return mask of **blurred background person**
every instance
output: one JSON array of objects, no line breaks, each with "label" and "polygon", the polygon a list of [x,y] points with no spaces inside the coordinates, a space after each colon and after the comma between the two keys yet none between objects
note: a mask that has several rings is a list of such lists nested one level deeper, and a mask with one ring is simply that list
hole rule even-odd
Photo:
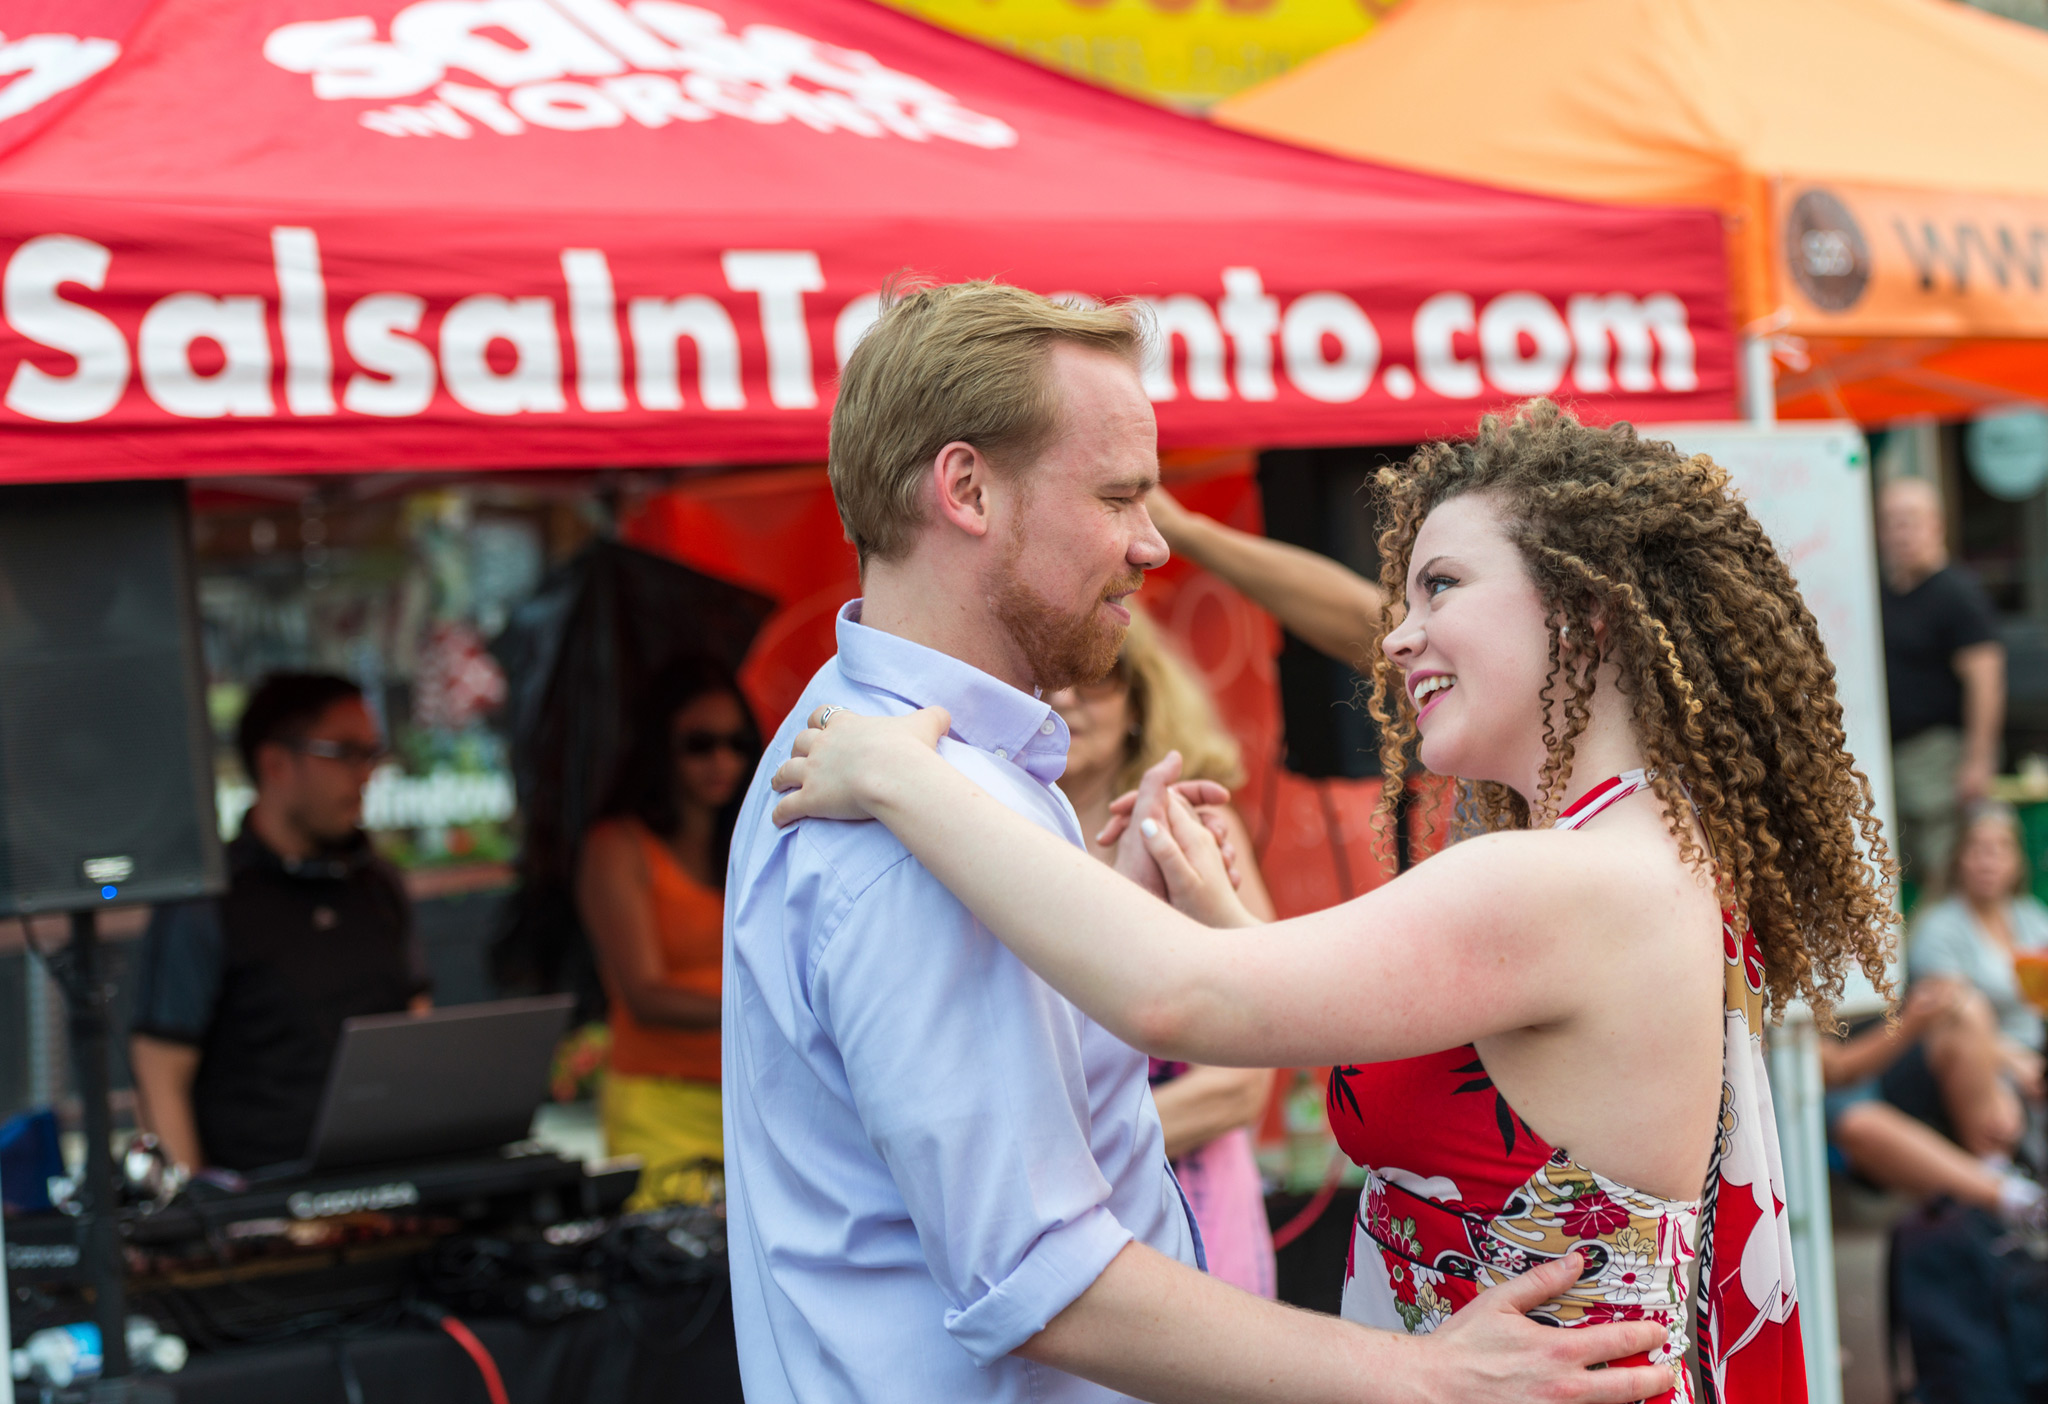
[{"label": "blurred background person", "polygon": [[1970,1007],[1969,992],[1951,980],[1932,980],[1914,987],[1894,1027],[1875,1020],[1845,1039],[1824,1037],[1820,1044],[1828,1144],[1835,1169],[1852,1173],[1875,1186],[1927,1200],[1942,1195],[2035,1228],[2048,1226],[2048,1205],[2041,1185],[2020,1172],[2009,1159],[2014,1140],[1983,1142],[1988,1152],[1974,1155],[1949,1135],[1886,1100],[1885,1077],[1906,1056],[1935,1041],[1954,1081],[1975,1077],[1972,1099],[1982,1099],[1998,1083],[1996,1026]]},{"label": "blurred background person", "polygon": [[1940,495],[1931,481],[1909,478],[1886,483],[1878,499],[1878,542],[1881,571],[1881,610],[1898,816],[1897,848],[1906,880],[1937,896],[1956,841],[1959,812],[1986,797],[1996,768],[2006,705],[2004,645],[1997,639],[1995,609],[1976,580],[1949,563]]},{"label": "blurred background person", "polygon": [[705,1199],[714,1189],[706,1174],[723,1159],[720,1089],[720,1012],[724,881],[730,842],[744,788],[760,752],[756,727],[731,675],[712,661],[692,659],[670,666],[652,684],[610,794],[585,839],[577,868],[577,911],[592,943],[609,1001],[610,1054],[601,1094],[601,1120],[609,1154],[641,1156],[644,1170],[629,1209]]},{"label": "blurred background person", "polygon": [[279,672],[260,681],[238,722],[237,747],[256,796],[226,854],[229,886],[224,896],[160,905],[152,912],[138,958],[130,1048],[140,1119],[176,1164],[244,1172],[298,1160],[305,1155],[344,1019],[430,1007],[430,982],[415,934],[411,907],[397,872],[376,854],[361,827],[365,783],[385,754],[383,738],[358,686],[343,677]]},{"label": "blurred background person", "polygon": [[1907,957],[1910,992],[1896,1027],[1873,1021],[1845,1040],[1823,1039],[1822,1059],[1829,1141],[1848,1168],[1875,1184],[1922,1197],[1941,1194],[2042,1226],[2043,1188],[2028,1175],[2041,1170],[2037,1126],[2042,1097],[2042,1017],[2024,1000],[2015,972],[2019,956],[2048,949],[2048,909],[2028,893],[2029,876],[2016,814],[2005,804],[1980,804],[1968,814],[1947,875],[1950,895],[1919,910],[1910,928]]},{"label": "blurred background person", "polygon": [[[1059,785],[1072,803],[1096,858],[1113,864],[1115,849],[1096,844],[1116,796],[1135,789],[1143,772],[1173,749],[1182,752],[1183,778],[1239,786],[1244,778],[1241,754],[1192,669],[1172,653],[1144,609],[1133,606],[1131,624],[1115,668],[1101,681],[1056,691],[1048,698],[1070,729],[1068,763]],[[1276,1295],[1274,1250],[1250,1133],[1261,1117],[1274,1079],[1270,1070],[1205,1067],[1152,1059],[1151,1082],[1168,1153],[1200,1228],[1211,1274],[1268,1299]],[[1245,824],[1234,808],[1225,806],[1219,816],[1237,855],[1241,899],[1263,921],[1275,915]]]},{"label": "blurred background person", "polygon": [[1928,1058],[1904,1058],[1891,1080],[1901,1086],[1894,1100],[1918,1114],[1915,1098],[1925,1102],[1938,1092],[1956,1139],[1977,1154],[2008,1154],[2028,1126],[2028,1102],[2038,1111],[2042,1102],[2042,1018],[2019,990],[2018,958],[2048,950],[2048,908],[2034,898],[2017,816],[2008,804],[1979,804],[1969,812],[1947,876],[1950,895],[1916,914],[1907,941],[1907,972],[1916,986],[1945,982],[1956,985],[1958,1016],[1976,1029],[1975,1052],[1963,1067]]},{"label": "blurred background person", "polygon": [[2022,1096],[2038,1104],[2043,1099],[2042,1016],[2023,996],[2016,965],[2020,956],[2048,952],[2048,908],[2033,896],[2018,816],[2009,805],[1983,802],[1968,812],[1948,871],[1948,896],[1916,914],[1908,941],[1908,969],[1912,981],[1952,980],[1978,996],[1997,1033],[1997,1062],[2004,1077]]}]

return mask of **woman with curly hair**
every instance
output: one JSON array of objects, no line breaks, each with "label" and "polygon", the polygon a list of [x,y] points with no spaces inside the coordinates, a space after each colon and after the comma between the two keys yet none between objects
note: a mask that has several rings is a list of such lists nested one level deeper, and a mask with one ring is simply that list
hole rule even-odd
[{"label": "woman with curly hair", "polygon": [[1699,1256],[1703,1375],[1709,1397],[1741,1404],[1805,1398],[1783,1187],[1759,1040],[1765,1002],[1829,1004],[1853,962],[1883,988],[1892,919],[1887,860],[1867,783],[1847,755],[1832,666],[1789,571],[1716,464],[1537,402],[1382,474],[1385,616],[1372,693],[1390,775],[1417,737],[1422,764],[1459,782],[1468,837],[1351,903],[1268,926],[1255,943],[1212,929],[1249,925],[1219,846],[1171,790],[1171,760],[1147,775],[1127,842],[1142,843],[1162,870],[1171,908],[1004,811],[932,752],[944,714],[885,720],[836,713],[797,739],[776,817],[878,818],[1038,974],[1108,1028],[1151,1054],[1217,1065],[1334,1065],[1329,1106],[1341,1143],[1369,1171],[1343,1294],[1347,1317],[1425,1333],[1487,1285],[1576,1250],[1585,1265],[1576,1286],[1536,1314],[1564,1326],[1643,1316],[1666,1324],[1672,1400],[1694,1397],[1681,1359],[1686,1282]]}]

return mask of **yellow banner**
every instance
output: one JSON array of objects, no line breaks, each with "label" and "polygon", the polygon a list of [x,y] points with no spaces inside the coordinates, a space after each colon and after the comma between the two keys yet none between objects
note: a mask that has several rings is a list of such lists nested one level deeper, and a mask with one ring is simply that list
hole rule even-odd
[{"label": "yellow banner", "polygon": [[2048,336],[2048,198],[1904,189],[1846,183],[1781,180],[1774,191],[1779,294],[1790,332],[1811,335],[1966,338]]},{"label": "yellow banner", "polygon": [[1269,79],[1324,50],[1362,36],[1398,0],[888,0],[891,4],[944,26],[1077,76],[1176,107],[1202,109],[1233,93]]}]

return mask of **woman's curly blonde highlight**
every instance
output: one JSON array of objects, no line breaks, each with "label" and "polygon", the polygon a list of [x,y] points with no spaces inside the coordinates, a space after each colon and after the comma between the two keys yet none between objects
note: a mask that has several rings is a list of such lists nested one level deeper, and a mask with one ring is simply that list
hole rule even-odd
[{"label": "woman's curly blonde highlight", "polygon": [[[1886,965],[1894,940],[1892,868],[1867,779],[1848,756],[1833,664],[1788,568],[1713,460],[1640,438],[1629,425],[1589,428],[1549,401],[1534,401],[1505,416],[1487,415],[1473,440],[1425,445],[1404,467],[1381,469],[1382,639],[1396,624],[1416,535],[1431,510],[1454,497],[1481,492],[1495,498],[1550,618],[1550,674],[1543,690],[1545,759],[1533,805],[1504,784],[1463,784],[1454,829],[1463,833],[1547,825],[1562,806],[1601,663],[1612,663],[1683,861],[1710,870],[1723,902],[1759,933],[1769,1000],[1778,1011],[1800,998],[1824,1012],[1838,1000],[1851,962],[1888,994]],[[1382,771],[1398,778],[1417,738],[1401,670],[1376,646],[1369,709],[1381,729]],[[1389,834],[1399,785],[1389,783],[1377,817],[1383,839]],[[1689,801],[1712,850],[1702,854],[1687,816]],[[1591,651],[1596,617],[1605,632],[1599,657]]]}]

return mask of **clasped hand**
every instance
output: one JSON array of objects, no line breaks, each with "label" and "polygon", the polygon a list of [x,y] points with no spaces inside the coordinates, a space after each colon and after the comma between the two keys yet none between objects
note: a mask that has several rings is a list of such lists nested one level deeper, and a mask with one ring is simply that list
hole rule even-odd
[{"label": "clasped hand", "polygon": [[[1209,781],[1180,781],[1181,756],[1173,751],[1145,773],[1138,788],[1112,802],[1110,821],[1096,837],[1098,845],[1115,847],[1117,870],[1204,923],[1221,927],[1252,924],[1234,891],[1241,878],[1220,807],[1230,800],[1227,788]],[[869,716],[827,704],[816,709],[793,740],[791,756],[771,776],[771,786],[781,794],[771,817],[781,827],[805,818],[844,820],[886,819],[892,798],[917,803],[919,767],[940,763],[936,749],[950,728],[950,714],[937,706],[894,718]]]}]

